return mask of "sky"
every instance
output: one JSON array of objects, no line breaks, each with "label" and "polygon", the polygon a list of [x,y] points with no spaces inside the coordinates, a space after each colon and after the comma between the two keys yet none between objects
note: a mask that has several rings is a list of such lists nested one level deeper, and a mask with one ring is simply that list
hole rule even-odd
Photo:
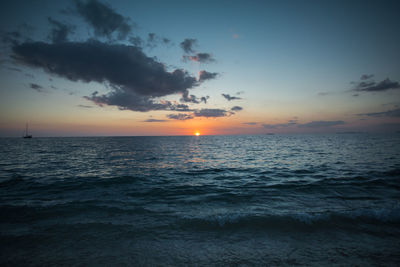
[{"label": "sky", "polygon": [[192,135],[198,132],[203,135],[288,133],[387,132],[400,132],[400,41],[398,12],[400,5],[398,1],[144,1],[75,0],[67,1],[36,0],[0,1],[0,137],[21,137],[28,122],[30,133],[35,136],[97,136]]}]

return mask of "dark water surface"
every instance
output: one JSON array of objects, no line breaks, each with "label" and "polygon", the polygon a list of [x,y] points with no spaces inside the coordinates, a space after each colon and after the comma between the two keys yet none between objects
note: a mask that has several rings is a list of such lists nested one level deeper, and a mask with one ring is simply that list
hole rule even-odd
[{"label": "dark water surface", "polygon": [[199,137],[39,138],[28,139],[0,138],[0,266],[31,266],[77,265],[82,266],[171,266],[194,265],[198,266],[311,265],[374,265],[393,266],[400,265],[400,135],[335,134],[330,135],[203,136]]}]

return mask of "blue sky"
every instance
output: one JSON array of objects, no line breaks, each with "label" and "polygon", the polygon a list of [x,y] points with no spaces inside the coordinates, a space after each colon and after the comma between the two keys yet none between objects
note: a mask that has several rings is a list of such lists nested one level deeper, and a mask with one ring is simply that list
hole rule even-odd
[{"label": "blue sky", "polygon": [[[261,134],[266,132],[289,133],[317,132],[360,131],[392,132],[400,130],[400,95],[399,91],[400,69],[398,3],[394,1],[126,1],[37,1],[3,1],[0,5],[0,28],[3,41],[1,45],[0,86],[1,99],[0,134],[4,136],[18,136],[23,125],[28,120],[38,136],[91,135],[162,135],[189,134],[198,130],[208,134]],[[56,26],[48,18],[72,29],[63,43],[87,45],[90,39],[110,51],[118,45],[133,46],[154,61],[164,65],[167,76],[178,68],[197,80],[185,88],[168,88],[168,93],[152,93],[152,85],[138,89],[140,77],[130,76],[129,86],[110,79],[109,73],[83,81],[87,74],[72,70],[78,77],[70,80],[68,74],[49,71],[47,63],[33,65],[26,54],[18,54],[14,48],[37,42],[48,44],[55,49],[64,49],[49,37],[51,32]],[[96,33],[96,25],[89,24],[87,16],[101,16],[95,12],[97,6],[106,6],[109,13],[120,15],[131,29],[123,38],[118,38],[118,30],[114,29],[109,36]],[[213,60],[202,62],[187,59],[201,53],[207,54]],[[187,39],[194,40],[190,54],[182,50],[182,42]],[[181,100],[185,91],[199,98],[205,97],[206,101]],[[138,111],[137,100],[149,101],[153,107]],[[200,81],[199,72],[204,71],[217,74],[206,81]],[[142,41],[141,45],[130,42],[130,37],[139,37]],[[18,32],[22,38],[10,41],[13,32]],[[229,101],[221,95],[226,93],[237,98]],[[107,63],[96,60],[98,65],[108,69]],[[183,110],[175,110],[179,104],[188,106]],[[123,66],[114,61],[116,71]],[[149,34],[155,34],[153,41],[149,41]],[[66,62],[55,62],[62,67]],[[83,62],[92,67],[94,62]],[[231,110],[236,105],[243,109]],[[157,103],[166,106],[154,108]]]}]

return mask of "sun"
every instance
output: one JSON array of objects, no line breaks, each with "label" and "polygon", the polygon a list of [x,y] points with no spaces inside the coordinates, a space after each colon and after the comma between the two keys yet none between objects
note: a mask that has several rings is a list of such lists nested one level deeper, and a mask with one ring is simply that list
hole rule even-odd
[{"label": "sun", "polygon": [[200,134],[198,131],[196,132],[195,133],[196,136],[200,136]]}]

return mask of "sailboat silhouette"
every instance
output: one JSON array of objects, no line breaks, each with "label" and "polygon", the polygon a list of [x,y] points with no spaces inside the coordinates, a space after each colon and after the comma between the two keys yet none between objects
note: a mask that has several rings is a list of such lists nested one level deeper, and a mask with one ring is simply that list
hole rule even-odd
[{"label": "sailboat silhouette", "polygon": [[25,134],[23,137],[24,138],[32,138],[32,135],[29,135],[28,132],[28,123],[26,123],[26,127]]}]

